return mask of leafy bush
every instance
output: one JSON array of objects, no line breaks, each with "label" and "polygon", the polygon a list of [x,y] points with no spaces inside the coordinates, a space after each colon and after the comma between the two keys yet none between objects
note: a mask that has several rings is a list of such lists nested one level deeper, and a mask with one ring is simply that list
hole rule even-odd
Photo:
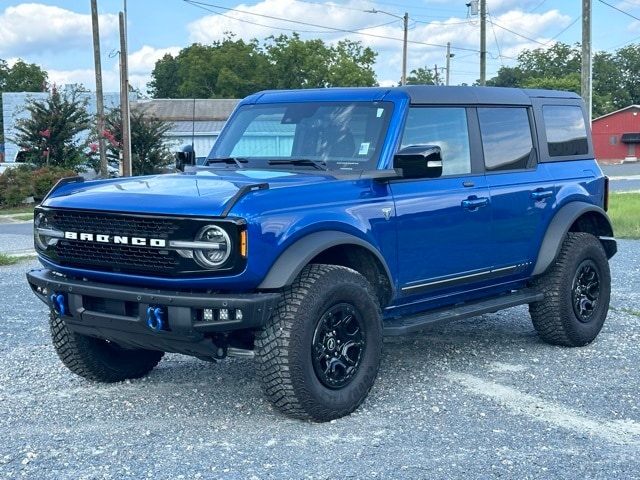
[{"label": "leafy bush", "polygon": [[54,184],[62,178],[71,177],[78,175],[72,170],[66,169],[59,167],[50,167],[36,168],[26,165],[21,165],[19,167],[8,169],[0,176],[0,208],[10,208],[19,206],[28,201],[31,197],[36,202],[41,201]]},{"label": "leafy bush", "polygon": [[84,141],[79,140],[89,134],[92,121],[92,117],[87,111],[88,99],[80,88],[74,87],[61,91],[54,85],[46,99],[27,98],[24,109],[30,115],[17,120],[15,124],[16,135],[13,141],[23,149],[26,161],[34,165],[43,167],[54,166],[79,171],[86,162],[89,151],[90,141],[87,137]]}]

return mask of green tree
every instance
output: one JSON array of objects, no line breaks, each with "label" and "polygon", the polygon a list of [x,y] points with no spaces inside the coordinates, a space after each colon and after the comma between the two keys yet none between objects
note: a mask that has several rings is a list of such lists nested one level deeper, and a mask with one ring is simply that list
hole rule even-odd
[{"label": "green tree", "polygon": [[5,74],[0,73],[0,90],[4,92],[40,92],[46,89],[48,74],[35,64],[28,64],[21,60],[16,61],[13,66],[7,69],[7,65],[4,60],[0,60],[0,71],[6,70]]},{"label": "green tree", "polygon": [[[17,121],[15,127],[17,132],[13,142],[28,152],[27,161],[37,166],[56,166],[80,172],[87,163],[89,139],[84,133],[90,131],[91,123],[91,117],[86,109],[88,101],[86,96],[82,97],[78,89],[70,89],[62,93],[54,86],[45,100],[28,99],[25,108],[30,115]],[[79,140],[82,136],[88,139],[83,141]]]},{"label": "green tree", "polygon": [[406,85],[435,85],[435,76],[433,70],[425,67],[420,67],[420,68],[412,70],[406,79]]},{"label": "green tree", "polygon": [[320,39],[303,41],[295,31],[291,37],[283,34],[277,37],[272,36],[266,39],[264,47],[269,63],[269,77],[271,81],[269,88],[282,89],[317,88],[326,87],[329,83],[329,70],[331,53],[329,48]]},{"label": "green tree", "polygon": [[503,67],[498,70],[498,75],[486,81],[486,86],[505,87],[512,87],[517,88],[522,86],[525,80],[526,76],[520,67]]},{"label": "green tree", "polygon": [[232,35],[211,45],[194,44],[181,50],[177,56],[166,55],[157,62],[152,73],[152,80],[148,85],[153,98],[241,98],[263,89],[319,88],[333,86],[372,86],[377,84],[373,67],[377,53],[358,42],[344,40],[333,46],[327,46],[321,39],[302,41],[296,32],[291,37],[284,35],[267,38],[261,47],[255,39],[248,43],[241,40],[234,40]]},{"label": "green tree", "polygon": [[48,74],[35,64],[28,64],[21,60],[16,61],[11,68],[4,59],[0,59],[0,144],[4,143],[3,134],[4,130],[2,108],[2,93],[7,92],[40,92],[46,89]]},{"label": "green tree", "polygon": [[568,90],[580,93],[581,54],[579,45],[570,46],[562,43],[557,43],[548,48],[540,48],[532,50],[523,50],[518,56],[518,63],[516,67],[500,67],[497,76],[487,81],[488,86],[528,88],[544,88]]},{"label": "green tree", "polygon": [[330,50],[332,57],[330,65],[329,78],[329,86],[351,86],[355,87],[372,86],[377,85],[375,73],[373,69],[377,55],[373,50],[368,47],[364,48],[360,42],[355,42],[348,40],[343,40]]},{"label": "green tree", "polygon": [[[497,76],[487,81],[487,85],[510,87],[559,89],[581,93],[581,51],[578,44],[572,46],[558,43],[547,49],[524,50],[518,57],[518,64],[514,67],[501,67]],[[640,102],[640,78],[637,74],[640,69],[640,45],[628,45],[618,50],[613,54],[605,52],[594,53],[592,67],[592,108],[594,118],[625,107]]]},{"label": "green tree", "polygon": [[564,76],[576,73],[580,76],[581,68],[581,52],[579,43],[572,46],[559,42],[548,48],[540,48],[532,50],[523,50],[518,56],[518,66],[526,76],[534,76],[537,78],[560,78]]},{"label": "green tree", "polygon": [[152,74],[152,80],[148,85],[153,98],[240,98],[263,88],[267,85],[265,68],[267,64],[266,56],[260,50],[257,41],[246,43],[242,40],[234,41],[230,36],[221,41],[210,45],[194,44],[181,50],[176,57],[167,54],[162,59],[157,61]]},{"label": "green tree", "polygon": [[631,44],[617,50],[615,54],[614,62],[615,68],[619,72],[620,80],[619,88],[623,91],[618,91],[614,99],[614,104],[617,109],[631,105],[640,103],[640,77],[637,72],[640,72],[640,44]]},{"label": "green tree", "polygon": [[284,89],[307,88],[318,88],[342,86],[372,86],[376,84],[376,79],[373,67],[376,57],[376,53],[368,47],[364,48],[361,43],[348,40],[341,41],[335,46],[327,46],[322,40],[316,39],[303,41],[295,31],[291,37],[283,34],[277,37],[270,37],[265,40],[264,47],[269,60],[271,84],[268,88]]},{"label": "green tree", "polygon": [[598,52],[593,56],[592,71],[592,109],[593,117],[595,118],[631,104],[629,93],[623,88],[622,75],[615,63],[615,55],[605,52]]},{"label": "green tree", "polygon": [[156,61],[152,74],[152,79],[148,84],[149,91],[153,98],[178,98],[178,89],[181,82],[179,75],[179,61],[167,52],[160,60]]},{"label": "green tree", "polygon": [[[171,128],[169,124],[155,117],[145,117],[142,112],[132,110],[130,115],[132,170],[132,175],[143,175],[161,173],[174,161],[173,153],[165,143],[165,133]],[[117,161],[121,158],[122,150],[122,122],[120,109],[113,109],[106,114],[104,134],[107,140],[107,157],[112,161]]]}]

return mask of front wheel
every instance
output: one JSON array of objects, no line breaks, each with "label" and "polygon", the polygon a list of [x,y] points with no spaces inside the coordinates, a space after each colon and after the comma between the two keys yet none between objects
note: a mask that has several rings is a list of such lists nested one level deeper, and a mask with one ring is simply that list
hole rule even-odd
[{"label": "front wheel", "polygon": [[544,292],[544,299],[530,304],[529,309],[534,327],[542,339],[552,344],[568,346],[583,346],[593,341],[600,332],[608,312],[610,297],[611,280],[608,260],[600,241],[591,234],[570,232],[564,241],[557,259],[547,272],[533,281],[532,286]]},{"label": "front wheel", "polygon": [[382,345],[382,327],[381,312],[374,292],[368,281],[357,272],[346,267],[327,265],[310,265],[303,270],[293,285],[283,292],[283,299],[269,321],[256,337],[256,357],[265,395],[279,410],[293,417],[318,421],[327,421],[350,414],[364,401],[376,378],[380,362]]},{"label": "front wheel", "polygon": [[152,370],[159,363],[165,352],[140,349],[126,349],[115,343],[100,339],[94,338],[71,331],[62,319],[55,314],[51,314],[50,326],[52,341],[58,355],[65,366],[74,373],[87,379],[102,382],[115,382],[142,377]]}]

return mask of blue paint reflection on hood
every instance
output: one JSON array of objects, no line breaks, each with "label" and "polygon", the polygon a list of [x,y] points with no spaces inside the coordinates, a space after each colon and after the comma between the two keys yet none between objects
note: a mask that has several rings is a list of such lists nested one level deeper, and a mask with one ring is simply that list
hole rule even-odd
[{"label": "blue paint reflection on hood", "polygon": [[149,214],[190,215],[219,215],[227,203],[243,186],[268,183],[270,188],[280,188],[289,186],[335,180],[333,176],[324,173],[253,170],[216,170],[200,169],[184,173],[112,179],[69,184],[58,189],[43,202],[43,206],[67,208],[91,209],[122,212],[144,212]]}]

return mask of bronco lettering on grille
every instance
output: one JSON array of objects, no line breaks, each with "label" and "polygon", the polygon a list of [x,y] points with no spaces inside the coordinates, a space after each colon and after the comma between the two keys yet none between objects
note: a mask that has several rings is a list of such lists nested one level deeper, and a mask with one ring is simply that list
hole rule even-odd
[{"label": "bronco lettering on grille", "polygon": [[78,232],[71,232],[67,231],[63,234],[65,239],[99,243],[117,244],[139,246],[147,246],[161,248],[166,247],[166,240],[162,239],[137,237],[133,237],[114,235],[98,234]]}]

